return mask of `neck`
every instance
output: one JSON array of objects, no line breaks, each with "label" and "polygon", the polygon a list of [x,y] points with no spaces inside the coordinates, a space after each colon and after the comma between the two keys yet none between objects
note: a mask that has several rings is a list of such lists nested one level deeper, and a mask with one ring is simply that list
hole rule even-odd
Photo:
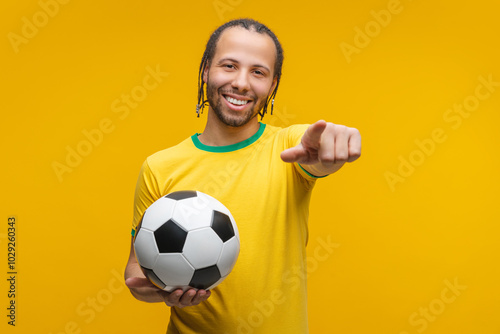
[{"label": "neck", "polygon": [[221,122],[215,114],[210,108],[208,113],[206,126],[203,132],[198,137],[201,143],[210,146],[225,146],[234,144],[240,142],[249,138],[257,132],[260,126],[257,117],[252,118],[248,123],[240,127],[235,127],[229,126]]}]

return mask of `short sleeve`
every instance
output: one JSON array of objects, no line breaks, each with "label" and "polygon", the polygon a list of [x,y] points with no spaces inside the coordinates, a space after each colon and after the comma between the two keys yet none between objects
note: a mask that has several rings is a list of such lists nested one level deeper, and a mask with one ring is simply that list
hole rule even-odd
[{"label": "short sleeve", "polygon": [[148,164],[147,159],[143,164],[140,171],[137,181],[135,190],[134,201],[133,219],[132,228],[132,236],[134,236],[138,225],[140,221],[145,210],[154,202],[161,197],[156,179]]}]

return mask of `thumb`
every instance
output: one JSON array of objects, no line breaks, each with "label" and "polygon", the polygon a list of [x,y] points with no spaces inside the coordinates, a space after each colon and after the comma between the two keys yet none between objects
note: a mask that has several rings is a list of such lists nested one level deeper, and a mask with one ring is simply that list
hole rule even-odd
[{"label": "thumb", "polygon": [[283,161],[289,163],[298,162],[301,158],[305,156],[305,153],[301,143],[295,147],[289,148],[283,151],[282,151],[280,156]]},{"label": "thumb", "polygon": [[125,280],[125,283],[128,288],[133,288],[156,287],[154,284],[149,281],[150,280],[146,278],[136,277],[130,277]]},{"label": "thumb", "polygon": [[297,146],[284,150],[281,154],[281,159],[285,162],[289,163],[298,162],[303,162],[308,159],[308,150],[312,149],[317,151],[319,148],[321,137],[325,129],[327,124],[324,120],[321,120],[309,126],[302,136],[301,141]]}]

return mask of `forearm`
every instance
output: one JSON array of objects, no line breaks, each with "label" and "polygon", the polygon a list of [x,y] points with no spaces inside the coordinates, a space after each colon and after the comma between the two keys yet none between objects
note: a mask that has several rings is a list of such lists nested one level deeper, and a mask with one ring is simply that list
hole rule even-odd
[{"label": "forearm", "polygon": [[133,296],[137,299],[141,301],[152,303],[159,302],[164,302],[164,297],[163,299],[162,293],[166,293],[166,292],[158,288],[151,283],[145,276],[139,264],[136,259],[133,244],[133,238],[131,244],[131,249],[128,261],[125,270],[124,276],[126,284]]},{"label": "forearm", "polygon": [[157,291],[153,291],[149,288],[129,288],[132,295],[137,299],[141,301],[149,303],[153,303],[164,302],[164,300]]},{"label": "forearm", "polygon": [[[163,297],[158,293],[160,289],[153,287],[132,287],[128,286],[130,291],[135,298],[141,301],[152,303],[159,302],[164,302]],[[142,271],[137,263],[129,263],[126,268],[125,273],[125,280],[138,278],[145,279],[145,277]]]}]

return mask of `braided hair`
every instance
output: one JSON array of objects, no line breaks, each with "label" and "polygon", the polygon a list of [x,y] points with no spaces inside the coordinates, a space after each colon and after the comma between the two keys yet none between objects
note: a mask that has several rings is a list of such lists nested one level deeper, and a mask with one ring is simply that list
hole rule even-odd
[{"label": "braided hair", "polygon": [[274,101],[280,81],[284,56],[282,47],[277,37],[268,27],[261,23],[252,19],[244,18],[246,19],[238,19],[230,21],[217,28],[210,37],[208,41],[200,64],[198,80],[198,100],[196,110],[198,117],[208,103],[205,97],[203,74],[206,68],[210,67],[213,58],[215,54],[217,43],[223,31],[232,27],[242,27],[250,31],[254,31],[261,34],[266,34],[273,39],[276,49],[276,59],[274,69],[274,75],[277,79],[277,83],[273,91],[267,100],[262,110],[258,112],[262,119],[267,112],[268,104],[272,99],[271,110],[271,116],[274,105]]}]

